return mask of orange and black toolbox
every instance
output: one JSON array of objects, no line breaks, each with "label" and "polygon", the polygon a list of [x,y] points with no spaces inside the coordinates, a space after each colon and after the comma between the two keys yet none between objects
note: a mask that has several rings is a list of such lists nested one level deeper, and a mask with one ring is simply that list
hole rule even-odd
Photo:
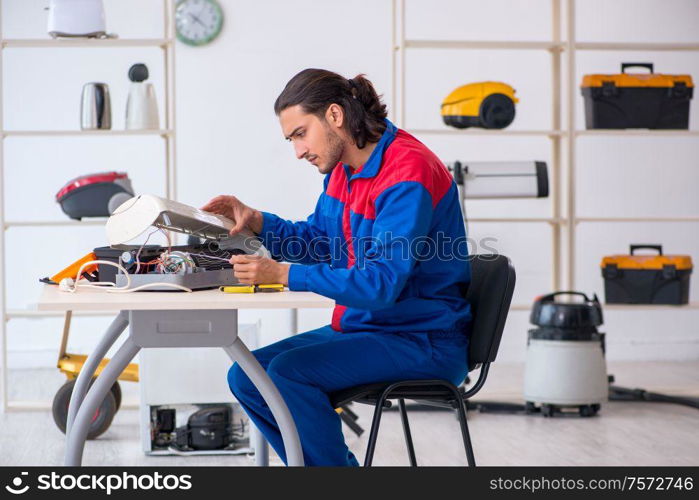
[{"label": "orange and black toolbox", "polygon": [[[621,74],[594,74],[584,75],[581,88],[585,103],[586,129],[614,129],[637,128],[660,129],[688,129],[690,101],[693,96],[693,82],[690,75],[673,75],[653,73],[653,63],[621,63]],[[627,73],[626,69],[632,67],[641,67],[649,69],[649,73]]]},{"label": "orange and black toolbox", "polygon": [[[605,301],[609,304],[665,304],[680,305],[689,303],[689,291],[690,275],[693,269],[691,257],[687,255],[663,255],[661,245],[642,245],[630,245],[630,255],[614,255],[604,257],[601,263],[602,275],[605,281]],[[649,249],[657,251],[657,254],[636,255],[635,251],[640,249]]]}]

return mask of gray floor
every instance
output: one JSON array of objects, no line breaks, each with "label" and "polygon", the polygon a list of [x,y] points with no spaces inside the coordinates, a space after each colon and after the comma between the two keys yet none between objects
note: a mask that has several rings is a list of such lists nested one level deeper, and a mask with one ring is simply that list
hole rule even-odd
[{"label": "gray floor", "polygon": [[[547,419],[537,416],[501,415],[470,413],[469,423],[477,461],[481,465],[699,465],[699,410],[670,404],[609,402],[603,405],[600,415],[594,418],[561,418]],[[64,446],[63,435],[57,430],[48,411],[13,411],[0,415],[0,465],[61,465]],[[174,457],[148,457],[141,453],[138,438],[138,410],[126,409],[118,413],[111,427],[99,440],[88,443],[84,457],[85,465],[251,465],[251,458],[244,456]],[[610,363],[609,372],[615,374],[618,385],[683,395],[699,396],[699,362],[654,362],[650,363]],[[422,465],[464,465],[465,460],[456,419],[449,413],[416,411],[410,414],[418,461]],[[394,412],[389,412],[383,420],[375,460],[375,465],[408,465],[399,416]],[[518,401],[522,377],[522,365],[495,364],[480,398]],[[362,405],[354,405],[367,432],[359,439],[346,429],[347,444],[363,460],[372,409]],[[33,393],[55,389],[42,382],[42,374],[35,374]],[[126,391],[126,402],[133,401],[136,385]],[[272,456],[273,465],[280,463],[277,457]]]}]

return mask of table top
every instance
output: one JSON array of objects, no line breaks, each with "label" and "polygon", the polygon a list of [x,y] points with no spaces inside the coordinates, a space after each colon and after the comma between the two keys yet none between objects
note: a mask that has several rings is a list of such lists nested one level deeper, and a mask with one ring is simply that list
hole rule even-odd
[{"label": "table top", "polygon": [[206,290],[191,292],[155,292],[109,293],[103,290],[85,288],[73,293],[60,291],[56,285],[44,285],[39,301],[35,305],[39,311],[109,311],[132,310],[172,310],[253,309],[333,308],[335,304],[333,300],[311,292],[295,292],[289,291],[269,293],[235,294],[224,293],[217,290]]}]

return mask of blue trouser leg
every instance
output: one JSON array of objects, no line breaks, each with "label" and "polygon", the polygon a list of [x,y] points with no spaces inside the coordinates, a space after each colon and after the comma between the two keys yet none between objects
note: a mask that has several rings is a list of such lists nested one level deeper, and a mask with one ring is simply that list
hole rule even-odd
[{"label": "blue trouser leg", "polygon": [[[268,406],[250,380],[237,363],[234,363],[228,373],[228,383],[232,392],[257,428],[262,433],[273,448],[286,464],[286,456],[280,431]],[[326,341],[332,334],[332,329],[326,327],[296,335],[256,350],[252,353],[266,372],[270,363],[275,356],[289,349]],[[288,405],[288,397],[282,392],[282,396]],[[292,416],[296,419],[292,411]],[[308,465],[304,457],[304,462]],[[298,422],[296,422],[298,431]]]},{"label": "blue trouser leg", "polygon": [[[296,423],[307,465],[358,465],[357,460],[345,444],[339,416],[331,405],[327,393],[362,384],[393,380],[443,378],[459,384],[466,375],[466,340],[464,336],[438,337],[421,333],[407,334],[361,333],[344,334],[334,331],[329,326],[291,337],[253,352],[279,389]],[[229,372],[229,384],[232,391],[250,417],[282,459],[286,462],[281,435],[268,406],[236,363]]]}]

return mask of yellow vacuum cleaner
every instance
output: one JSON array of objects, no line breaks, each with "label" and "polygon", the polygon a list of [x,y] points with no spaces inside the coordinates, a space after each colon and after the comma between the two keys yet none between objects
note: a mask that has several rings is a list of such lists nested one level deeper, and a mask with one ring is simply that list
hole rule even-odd
[{"label": "yellow vacuum cleaner", "polygon": [[461,129],[472,127],[479,127],[489,129],[501,129],[510,125],[515,117],[515,103],[520,101],[515,96],[515,90],[510,85],[500,82],[488,81],[468,84],[457,88],[446,97],[441,106],[441,113],[443,120],[446,125]]}]

